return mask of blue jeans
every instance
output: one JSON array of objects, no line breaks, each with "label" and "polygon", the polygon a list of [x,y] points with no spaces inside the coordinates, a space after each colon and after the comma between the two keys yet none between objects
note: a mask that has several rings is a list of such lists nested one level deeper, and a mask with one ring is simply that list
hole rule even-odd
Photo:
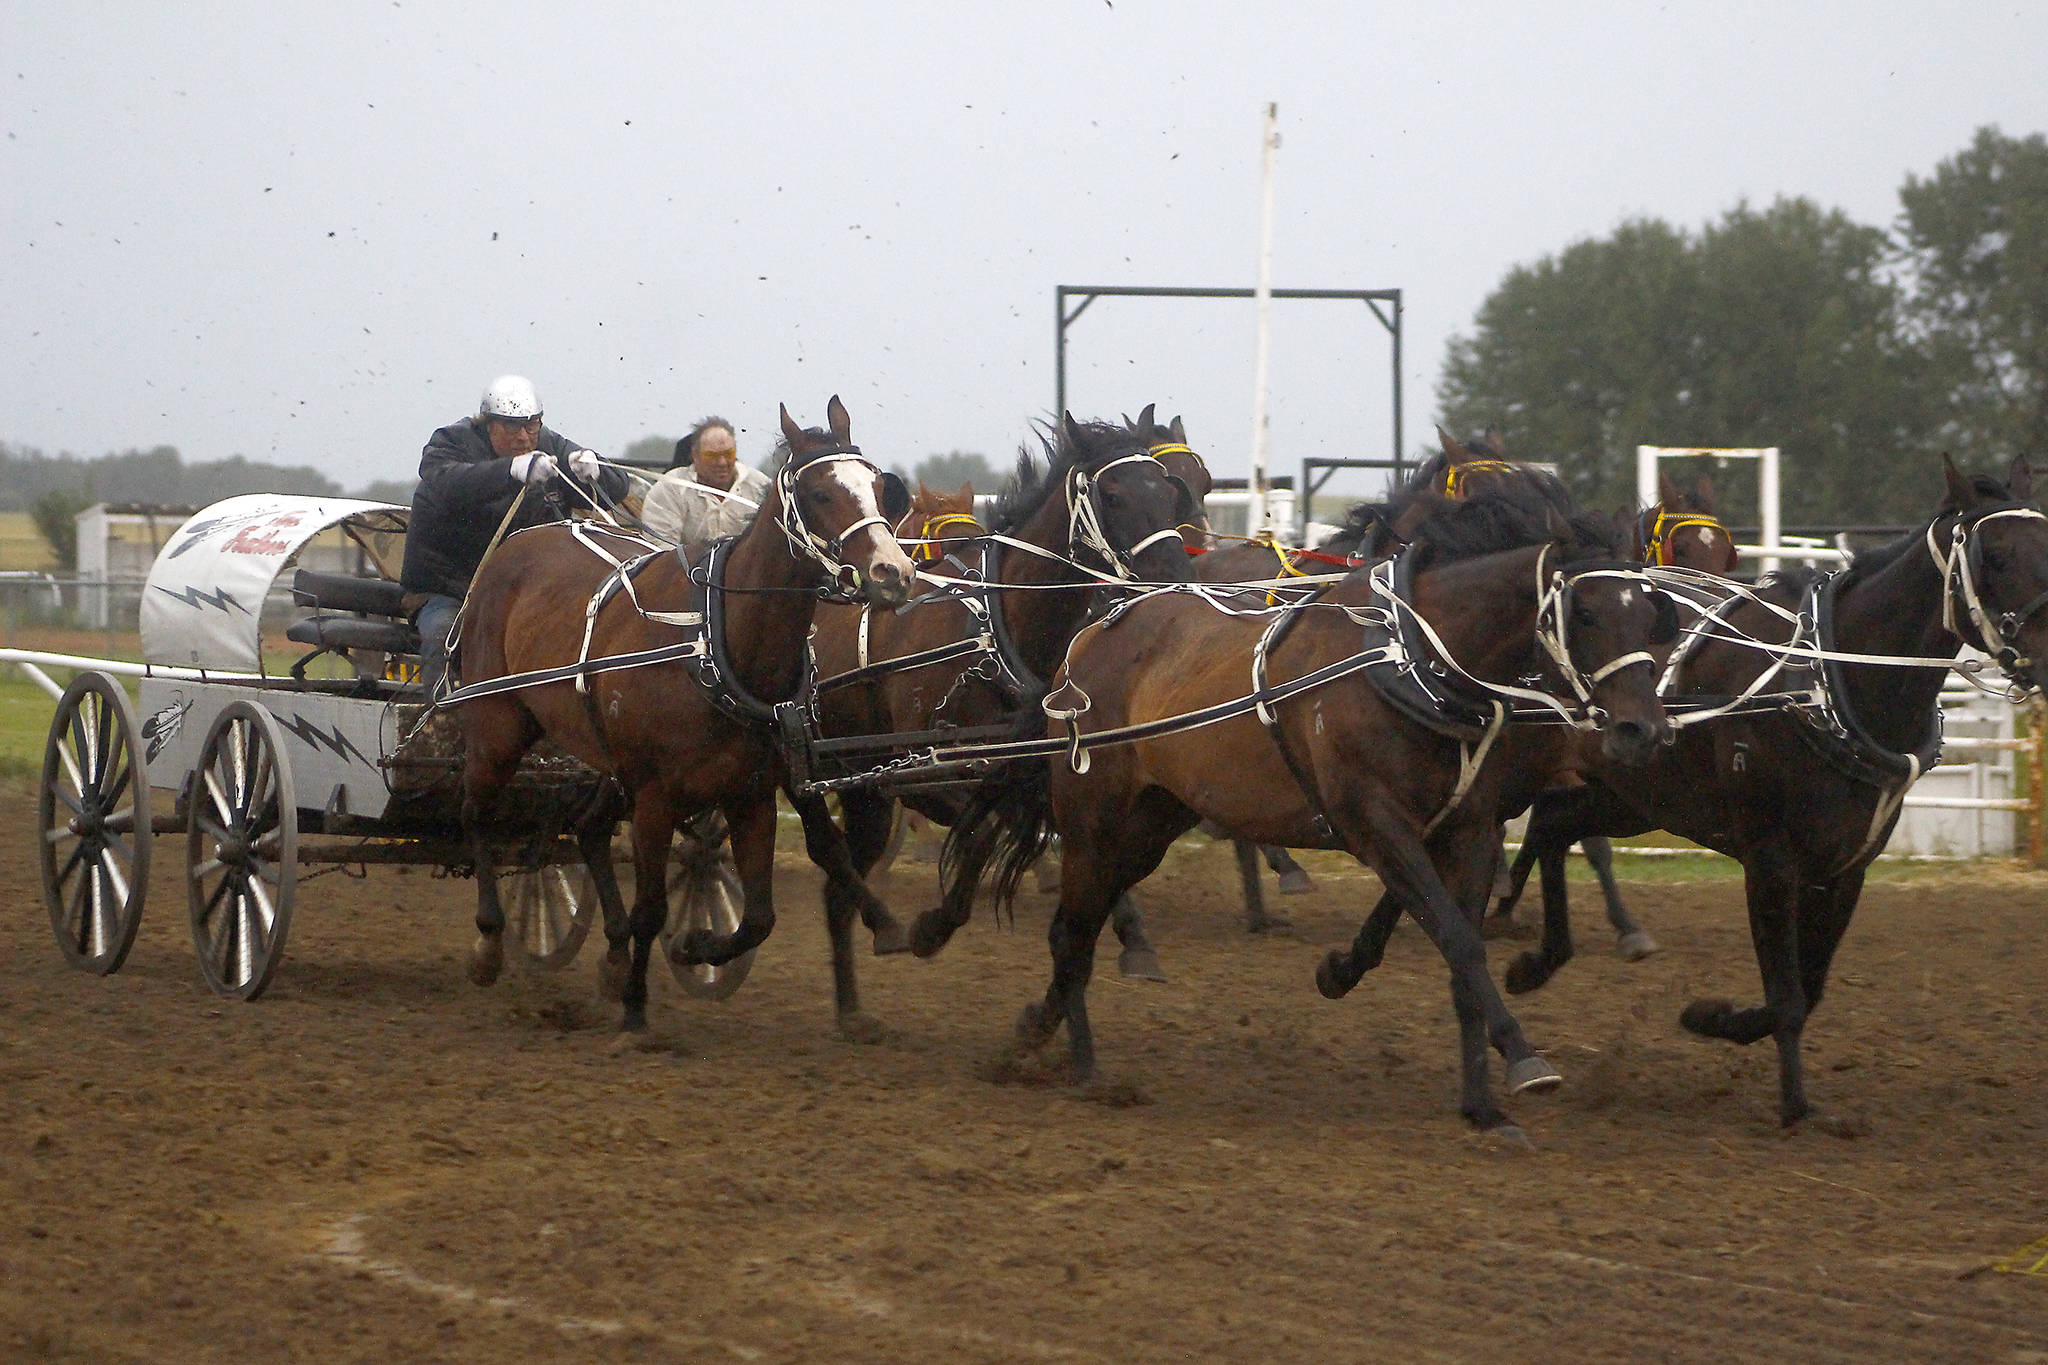
[{"label": "blue jeans", "polygon": [[429,597],[418,613],[417,624],[421,637],[422,682],[429,697],[436,695],[441,689],[449,667],[447,637],[461,607],[461,599],[436,593]]}]

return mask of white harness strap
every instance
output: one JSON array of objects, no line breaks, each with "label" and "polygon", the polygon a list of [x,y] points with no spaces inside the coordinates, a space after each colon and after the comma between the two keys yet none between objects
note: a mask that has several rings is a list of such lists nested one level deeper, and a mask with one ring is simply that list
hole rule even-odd
[{"label": "white harness strap", "polygon": [[857,658],[859,667],[864,668],[869,665],[871,605],[864,603],[861,608],[859,619],[857,637]]},{"label": "white harness strap", "polygon": [[1120,579],[1130,580],[1134,576],[1129,562],[1156,543],[1181,539],[1178,527],[1163,529],[1146,537],[1126,551],[1119,552],[1107,539],[1092,490],[1108,473],[1122,465],[1143,461],[1160,464],[1155,455],[1147,452],[1128,455],[1106,462],[1092,474],[1077,467],[1067,483],[1070,550],[1089,549],[1102,557]]},{"label": "white harness strap", "polygon": [[1508,714],[1505,704],[1496,699],[1491,702],[1494,714],[1484,735],[1476,744],[1460,742],[1460,775],[1453,792],[1442,809],[1425,825],[1421,835],[1426,839],[1443,820],[1457,810],[1464,801],[1482,768],[1488,754],[1505,727]]}]

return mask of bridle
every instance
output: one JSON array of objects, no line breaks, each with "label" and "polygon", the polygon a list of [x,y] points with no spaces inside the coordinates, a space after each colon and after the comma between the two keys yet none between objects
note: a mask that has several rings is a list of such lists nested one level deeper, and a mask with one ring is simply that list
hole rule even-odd
[{"label": "bridle", "polygon": [[2048,520],[2040,510],[2014,504],[1969,516],[1959,515],[1953,527],[1947,554],[1942,553],[1932,521],[1925,535],[1927,549],[1944,582],[1943,628],[1960,637],[1959,618],[1968,618],[1979,636],[1977,643],[2006,672],[2031,690],[2039,686],[2032,672],[2033,660],[2020,652],[2015,637],[2031,618],[2048,606],[2048,591],[2042,592],[2017,609],[1993,616],[1985,605],[1978,583],[1983,571],[1981,541],[1970,533],[1986,523],[2002,519]]},{"label": "bridle", "polygon": [[922,542],[911,549],[911,557],[918,562],[937,562],[943,557],[939,543],[944,537],[940,533],[950,526],[967,527],[967,535],[979,535],[983,529],[976,517],[969,513],[947,512],[928,514],[915,539]]},{"label": "bridle", "polygon": [[1448,465],[1445,470],[1441,496],[1451,500],[1463,500],[1466,496],[1465,482],[1472,474],[1491,473],[1503,474],[1516,472],[1517,466],[1511,462],[1493,459],[1478,459]]},{"label": "bridle", "polygon": [[1643,539],[1645,563],[1661,567],[1672,567],[1675,562],[1673,541],[1677,533],[1688,528],[1717,531],[1727,537],[1727,529],[1718,519],[1709,514],[1669,510],[1661,503],[1641,514],[1638,523]]},{"label": "bridle", "polygon": [[1640,588],[1647,596],[1658,591],[1654,582],[1640,570],[1617,568],[1586,569],[1569,575],[1561,568],[1551,568],[1548,563],[1550,546],[1545,545],[1536,565],[1538,606],[1535,637],[1577,699],[1589,720],[1597,720],[1602,711],[1592,701],[1593,691],[1608,678],[1624,669],[1639,665],[1657,666],[1657,659],[1645,649],[1618,656],[1587,674],[1578,668],[1571,656],[1568,628],[1577,584],[1594,579],[1613,579]]},{"label": "bridle", "polygon": [[809,453],[799,462],[794,452],[775,477],[780,506],[777,520],[795,557],[811,560],[822,568],[834,584],[834,591],[851,593],[852,589],[839,586],[850,573],[857,581],[858,569],[842,560],[845,544],[859,531],[876,525],[893,530],[890,521],[879,513],[857,520],[830,540],[816,534],[806,525],[796,493],[801,479],[816,468],[849,460],[859,463],[873,475],[880,472],[866,460],[857,446],[843,445]]},{"label": "bridle", "polygon": [[1069,521],[1068,545],[1070,554],[1078,558],[1083,550],[1093,552],[1118,578],[1133,579],[1137,576],[1130,562],[1156,543],[1168,540],[1181,541],[1179,527],[1175,526],[1156,531],[1125,550],[1120,550],[1108,540],[1103,526],[1104,516],[1100,501],[1100,483],[1109,472],[1123,465],[1144,461],[1159,465],[1156,454],[1149,450],[1119,457],[1108,461],[1092,472],[1076,465],[1070,473],[1066,486]]}]

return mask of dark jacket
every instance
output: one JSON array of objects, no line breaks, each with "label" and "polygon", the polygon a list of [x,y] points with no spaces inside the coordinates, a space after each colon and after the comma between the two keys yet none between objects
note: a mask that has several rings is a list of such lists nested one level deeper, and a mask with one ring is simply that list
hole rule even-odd
[{"label": "dark jacket", "polygon": [[[511,460],[494,455],[483,418],[468,418],[437,430],[423,449],[419,483],[413,498],[401,579],[407,590],[463,597],[484,554],[522,485],[511,476]],[[561,518],[558,502],[546,496],[555,480],[533,487],[509,531]],[[535,455],[562,457],[582,446],[543,426]],[[598,480],[604,493],[615,501],[623,497],[628,483],[622,471],[606,468]]]}]

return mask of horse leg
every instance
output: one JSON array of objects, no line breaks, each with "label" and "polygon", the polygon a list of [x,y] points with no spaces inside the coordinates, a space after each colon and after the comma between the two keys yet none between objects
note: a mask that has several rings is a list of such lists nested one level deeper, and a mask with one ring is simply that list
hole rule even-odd
[{"label": "horse leg", "polygon": [[[1866,868],[1857,868],[1826,885],[1803,888],[1798,921],[1799,967],[1806,1011],[1809,1018],[1823,997],[1832,960],[1860,898]],[[1796,1103],[1806,1113],[1808,1121],[1837,1136],[1854,1136],[1854,1129],[1842,1119],[1810,1109],[1802,1091],[1796,1097]]]},{"label": "horse leg", "polygon": [[602,911],[607,952],[599,970],[599,992],[602,999],[616,1002],[622,1000],[629,961],[630,916],[623,902],[612,857],[612,840],[616,823],[623,813],[623,800],[610,794],[577,825],[577,840],[594,885]]},{"label": "horse leg", "polygon": [[[910,951],[919,958],[931,958],[945,947],[955,932],[971,918],[975,894],[993,851],[993,846],[969,846],[957,853],[958,866],[950,870],[951,879],[945,883],[940,905],[920,913],[912,922],[908,938]],[[1034,866],[1034,870],[1045,866],[1042,858]]]},{"label": "horse leg", "polygon": [[1259,847],[1251,841],[1233,838],[1233,849],[1238,868],[1242,890],[1247,933],[1263,933],[1286,923],[1269,916],[1265,906],[1259,870]]},{"label": "horse leg", "polygon": [[683,965],[724,965],[760,945],[771,933],[775,923],[772,892],[776,808],[773,787],[764,792],[736,795],[721,805],[727,820],[730,841],[743,893],[742,920],[730,935],[721,935],[701,926],[671,941],[670,956]]},{"label": "horse leg", "polygon": [[505,918],[498,893],[495,862],[486,830],[499,793],[510,783],[522,756],[540,732],[529,712],[502,697],[473,704],[479,713],[465,716],[465,752],[461,822],[474,864],[479,904],[474,922],[479,932],[468,968],[470,978],[477,986],[490,986],[503,971]]},{"label": "horse leg", "polygon": [[1191,822],[1173,822],[1160,810],[1146,818],[1146,806],[1155,804],[1141,799],[1137,807],[1113,822],[1093,818],[1079,839],[1066,834],[1060,904],[1047,934],[1054,972],[1042,1005],[1028,1006],[1018,1025],[1019,1042],[1036,1047],[1049,1040],[1063,1020],[1067,1026],[1072,1082],[1084,1086],[1096,1078],[1096,1055],[1086,1007],[1086,991],[1102,926],[1117,898],[1156,869],[1169,846]]},{"label": "horse leg", "polygon": [[1620,895],[1613,871],[1613,845],[1606,836],[1589,834],[1580,841],[1588,862],[1598,878],[1605,902],[1607,917],[1617,936],[1617,953],[1626,962],[1640,961],[1660,951],[1660,946],[1649,933],[1634,921]]},{"label": "horse leg", "polygon": [[1320,994],[1329,999],[1340,999],[1357,985],[1364,974],[1380,965],[1387,944],[1403,910],[1401,898],[1389,890],[1384,891],[1358,932],[1350,950],[1331,950],[1316,970],[1315,979]]},{"label": "horse leg", "polygon": [[[1537,865],[1539,854],[1532,839],[1526,835],[1522,844],[1507,871],[1507,888],[1499,894],[1496,908],[1486,919],[1483,926],[1485,937],[1492,938],[1509,936],[1515,928],[1514,910],[1523,892],[1530,871]],[[1532,828],[1536,819],[1532,812],[1531,822]]]},{"label": "horse leg", "polygon": [[894,825],[895,802],[893,798],[870,792],[848,792],[841,795],[841,807],[845,825],[845,842],[854,882],[863,894],[858,902],[863,925],[871,932],[874,954],[878,956],[907,951],[909,939],[898,921],[865,882],[889,845]]},{"label": "horse leg", "polygon": [[1452,996],[1461,1036],[1461,1113],[1478,1130],[1511,1129],[1512,1125],[1493,1097],[1488,1076],[1487,1045],[1500,1052],[1505,1063],[1508,1093],[1551,1089],[1561,1083],[1561,1075],[1534,1051],[1486,972],[1485,949],[1476,924],[1491,876],[1496,826],[1492,820],[1466,822],[1465,829],[1438,834],[1446,859],[1470,904],[1470,914],[1439,874],[1410,814],[1391,797],[1374,795],[1364,800],[1333,802],[1332,818],[1354,856],[1373,855],[1370,863],[1388,890],[1408,908],[1450,967]]},{"label": "horse leg", "polygon": [[[821,798],[806,798],[798,802],[812,859],[822,868],[844,859],[843,878],[829,874],[824,894],[826,923],[831,950],[835,998],[835,1014],[840,1032],[853,1041],[880,1042],[882,1035],[879,1025],[860,1010],[851,928],[857,911],[862,910],[862,900],[852,889],[866,890],[860,869],[871,865],[888,839],[889,801],[843,796],[841,808],[849,829],[841,841]],[[880,912],[898,950],[904,941],[901,929],[884,908]],[[875,933],[876,953],[886,952],[883,933]],[[813,821],[824,827],[813,834]]]},{"label": "horse leg", "polygon": [[1753,944],[1763,980],[1765,1005],[1741,1010],[1725,999],[1695,999],[1681,1012],[1680,1025],[1695,1034],[1749,1045],[1768,1036],[1776,1038],[1780,1055],[1781,1122],[1790,1127],[1808,1114],[1798,1042],[1803,1029],[1807,996],[1801,980],[1795,907],[1800,900],[1797,861],[1781,838],[1754,846],[1745,860],[1745,886]]},{"label": "horse leg", "polygon": [[621,1032],[638,1033],[646,1031],[647,969],[653,942],[668,918],[666,874],[677,820],[673,796],[656,780],[644,784],[635,801],[632,834],[635,875],[635,897],[626,925],[630,941],[627,958],[620,972],[621,943],[612,940],[600,984],[620,976],[618,995],[622,1005]]},{"label": "horse leg", "polygon": [[1519,954],[1505,975],[1510,992],[1523,993],[1540,988],[1574,955],[1566,860],[1571,845],[1597,828],[1589,796],[1590,786],[1545,792],[1532,806],[1517,869],[1526,878],[1525,859],[1539,865],[1543,906],[1541,938],[1537,949]]},{"label": "horse leg", "polygon": [[1145,933],[1140,912],[1129,892],[1125,890],[1118,895],[1112,908],[1110,923],[1120,942],[1119,971],[1124,978],[1163,983],[1167,980],[1162,964]]},{"label": "horse leg", "polygon": [[[1275,845],[1261,845],[1258,849],[1268,865],[1279,878],[1279,892],[1283,895],[1305,894],[1313,890],[1313,883],[1307,871],[1294,859],[1286,848]],[[1287,921],[1277,918],[1272,922],[1275,927],[1285,927]]]}]

